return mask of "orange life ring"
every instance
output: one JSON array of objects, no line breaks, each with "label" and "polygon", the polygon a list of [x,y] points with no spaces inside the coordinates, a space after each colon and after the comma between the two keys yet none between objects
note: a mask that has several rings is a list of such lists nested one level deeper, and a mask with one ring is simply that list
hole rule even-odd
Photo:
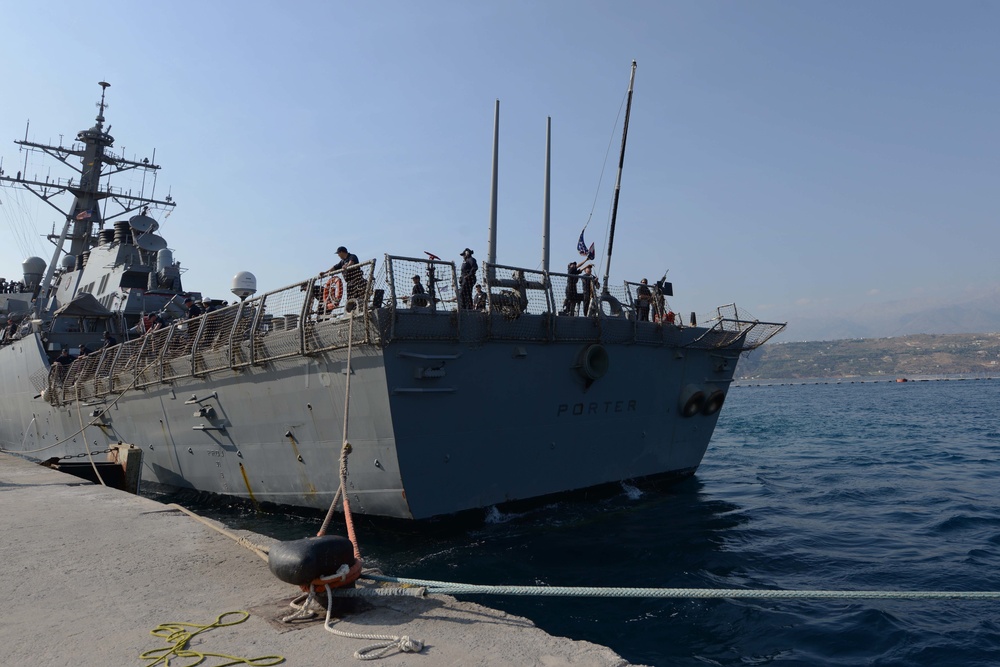
[{"label": "orange life ring", "polygon": [[327,311],[331,311],[338,307],[343,295],[344,288],[343,281],[337,276],[331,276],[324,286],[323,291],[323,299],[324,305]]}]

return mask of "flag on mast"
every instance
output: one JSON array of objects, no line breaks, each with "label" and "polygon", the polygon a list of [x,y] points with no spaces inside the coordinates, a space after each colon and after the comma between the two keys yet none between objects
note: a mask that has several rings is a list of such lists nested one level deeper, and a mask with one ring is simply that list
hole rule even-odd
[{"label": "flag on mast", "polygon": [[87,210],[79,212],[76,216],[76,220],[80,221],[85,220],[90,218],[92,214]]},{"label": "flag on mast", "polygon": [[586,257],[587,260],[593,260],[595,257],[595,246],[593,242],[589,247],[585,244],[584,235],[584,231],[581,231],[577,246],[577,249],[580,255]]}]

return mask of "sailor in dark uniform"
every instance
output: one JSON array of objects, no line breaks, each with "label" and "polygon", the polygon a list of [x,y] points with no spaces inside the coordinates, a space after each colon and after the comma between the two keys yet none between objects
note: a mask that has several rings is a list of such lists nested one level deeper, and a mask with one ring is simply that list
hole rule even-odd
[{"label": "sailor in dark uniform", "polygon": [[573,261],[568,264],[567,271],[568,276],[565,290],[564,313],[567,315],[577,315],[577,305],[585,300],[578,290],[579,276],[584,268],[589,268],[590,265],[578,266],[577,262]]},{"label": "sailor in dark uniform", "polygon": [[184,304],[187,309],[187,318],[192,319],[200,316],[203,312],[201,308],[191,297],[184,298]]},{"label": "sailor in dark uniform", "polygon": [[54,362],[51,366],[50,372],[55,374],[55,378],[58,382],[65,378],[68,373],[69,366],[70,366],[76,358],[70,354],[68,348],[63,348],[59,356],[57,356]]},{"label": "sailor in dark uniform", "polygon": [[481,285],[477,283],[475,287],[476,292],[474,296],[474,309],[480,311],[485,311],[486,307],[486,294],[483,290]]},{"label": "sailor in dark uniform", "polygon": [[419,275],[413,275],[412,279],[413,285],[411,293],[411,299],[410,303],[411,307],[423,307],[429,305],[428,299],[424,287],[421,283]]},{"label": "sailor in dark uniform", "polygon": [[365,280],[362,275],[360,268],[349,268],[352,267],[357,267],[360,263],[358,258],[355,254],[349,253],[346,247],[340,246],[336,251],[341,260],[331,267],[328,271],[335,271],[344,269],[343,274],[346,285],[347,295],[348,299],[361,299],[364,297],[367,285]]},{"label": "sailor in dark uniform", "polygon": [[638,298],[637,309],[638,317],[639,321],[649,321],[649,316],[652,298],[652,293],[648,285],[647,279],[643,278],[637,290],[637,300]]},{"label": "sailor in dark uniform", "polygon": [[466,247],[461,254],[464,260],[461,266],[459,279],[460,291],[460,308],[465,309],[473,309],[472,291],[476,281],[476,274],[478,270],[478,264],[473,255],[473,251]]}]

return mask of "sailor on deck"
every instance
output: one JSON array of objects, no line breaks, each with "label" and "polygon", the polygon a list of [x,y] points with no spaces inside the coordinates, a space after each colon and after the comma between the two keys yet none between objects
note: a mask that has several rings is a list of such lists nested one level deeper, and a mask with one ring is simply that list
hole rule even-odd
[{"label": "sailor on deck", "polygon": [[203,312],[201,308],[191,297],[184,298],[184,305],[187,309],[187,318],[190,319],[200,316]]},{"label": "sailor on deck", "polygon": [[466,248],[460,253],[464,260],[461,266],[459,279],[460,291],[460,308],[465,309],[473,309],[472,291],[476,281],[476,274],[478,270],[478,264],[473,255],[473,250]]},{"label": "sailor on deck", "polygon": [[347,295],[348,299],[360,299],[364,297],[367,285],[365,280],[362,275],[360,268],[356,268],[360,263],[358,257],[354,254],[349,252],[346,247],[340,246],[336,251],[341,260],[328,270],[333,271],[344,269],[343,273],[346,284]]},{"label": "sailor on deck", "polygon": [[584,268],[589,268],[589,265],[579,266],[575,260],[568,264],[567,271],[568,276],[566,285],[565,296],[565,300],[563,306],[563,312],[567,315],[577,315],[577,305],[585,300],[580,294],[578,290],[579,276]]},{"label": "sailor on deck", "polygon": [[638,301],[637,305],[638,321],[649,321],[649,317],[652,298],[652,293],[648,285],[647,279],[643,278],[636,292]]},{"label": "sailor on deck", "polygon": [[486,294],[483,290],[481,285],[477,283],[475,286],[474,305],[474,309],[480,311],[485,311],[486,307]]},{"label": "sailor on deck", "polygon": [[65,378],[68,373],[69,366],[74,362],[75,356],[71,355],[68,348],[63,348],[59,356],[57,356],[50,368],[50,372],[55,374],[55,378],[59,381]]},{"label": "sailor on deck", "polygon": [[429,305],[429,302],[419,276],[415,274],[412,278],[413,284],[410,302],[411,307],[421,307]]},{"label": "sailor on deck", "polygon": [[587,265],[583,267],[584,291],[585,296],[584,309],[584,316],[596,315],[599,306],[598,301],[598,290],[600,286],[598,279],[592,275],[592,265]]}]

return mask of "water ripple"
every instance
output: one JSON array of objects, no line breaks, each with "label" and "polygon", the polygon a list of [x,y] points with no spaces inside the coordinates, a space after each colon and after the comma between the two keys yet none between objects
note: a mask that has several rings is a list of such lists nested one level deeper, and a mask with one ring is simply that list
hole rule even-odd
[{"label": "water ripple", "polygon": [[[1000,459],[1000,382],[917,382],[752,387],[731,392],[705,460],[697,476],[662,492],[641,492],[626,484],[619,495],[603,500],[562,501],[517,515],[493,508],[474,522],[367,523],[360,528],[365,556],[392,574],[478,583],[739,588],[879,590],[1000,590]],[[550,633],[609,645],[631,662],[650,665],[765,665],[994,666],[1000,664],[1000,607],[995,601],[667,600],[484,598],[476,600],[530,618]],[[226,522],[277,536],[300,537],[320,520],[236,512]]]}]

